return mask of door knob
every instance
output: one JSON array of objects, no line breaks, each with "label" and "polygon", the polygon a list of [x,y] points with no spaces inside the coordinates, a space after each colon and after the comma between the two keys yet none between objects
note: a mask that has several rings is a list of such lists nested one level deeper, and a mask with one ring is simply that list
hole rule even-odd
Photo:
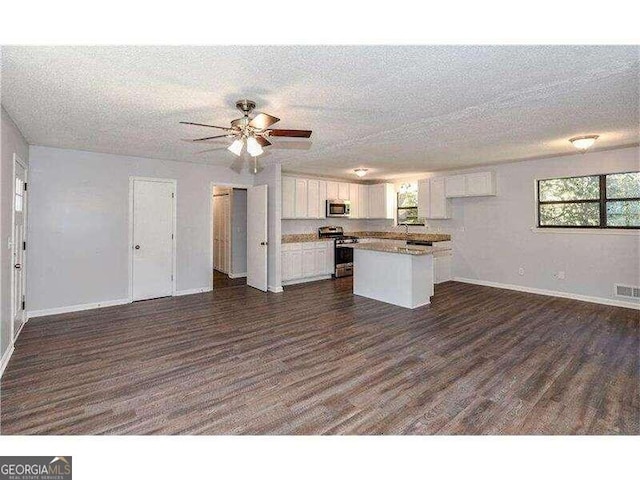
[{"label": "door knob", "polygon": [[22,267],[23,266],[19,263],[17,263],[13,266],[17,269],[21,269]]},{"label": "door knob", "polygon": [[140,245],[135,245],[134,249],[135,248],[137,250],[141,249],[140,248]]},{"label": "door knob", "polygon": [[261,242],[260,245],[264,246],[268,245],[268,242]]}]

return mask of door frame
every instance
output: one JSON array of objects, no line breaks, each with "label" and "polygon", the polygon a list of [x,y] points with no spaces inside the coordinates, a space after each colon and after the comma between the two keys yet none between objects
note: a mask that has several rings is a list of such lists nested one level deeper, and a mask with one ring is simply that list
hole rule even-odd
[{"label": "door frame", "polygon": [[174,188],[172,224],[173,233],[172,248],[172,296],[176,296],[176,282],[177,278],[176,265],[177,226],[177,199],[178,195],[177,188],[177,179],[158,178],[154,177],[129,176],[129,213],[128,228],[129,232],[128,239],[128,302],[133,303],[133,250],[134,228],[134,191],[133,187],[135,181],[143,181],[172,184]]},{"label": "door frame", "polygon": [[[24,169],[25,173],[24,184],[28,183],[28,167],[26,163],[18,154],[14,152],[12,166],[12,199],[11,203],[12,207],[11,226],[11,260],[10,264],[11,272],[10,280],[11,290],[11,295],[10,299],[11,303],[11,315],[10,319],[11,327],[11,336],[9,345],[13,345],[16,337],[28,320],[28,316],[25,309],[23,309],[22,320],[19,331],[15,332],[14,326],[16,313],[14,310],[14,299],[16,287],[13,273],[15,252],[16,252],[15,237],[15,202],[16,190],[15,186],[16,172],[16,165],[20,165]],[[24,241],[27,242],[28,198],[28,190],[25,190],[23,201],[23,223]],[[26,275],[27,255],[26,250],[23,253],[22,272],[22,291],[26,302],[27,297],[26,288]]]},{"label": "door frame", "polygon": [[222,187],[244,189],[252,188],[255,185],[211,181],[209,191],[209,268],[209,291],[213,290],[213,273],[214,267],[213,244],[213,235],[214,223],[213,214],[214,210],[213,203],[214,187]]}]

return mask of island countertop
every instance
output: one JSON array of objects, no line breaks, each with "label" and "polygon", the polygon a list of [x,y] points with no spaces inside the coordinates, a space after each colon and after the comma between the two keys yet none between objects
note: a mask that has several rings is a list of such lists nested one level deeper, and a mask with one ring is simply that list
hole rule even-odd
[{"label": "island countertop", "polygon": [[399,245],[387,242],[373,242],[371,243],[364,243],[344,244],[343,247],[351,248],[360,250],[364,250],[388,253],[392,253],[408,255],[431,255],[435,253],[451,250],[451,248],[445,247],[436,247],[413,245]]},{"label": "island countertop", "polygon": [[[452,236],[445,234],[431,234],[411,233],[407,234],[394,232],[367,232],[358,231],[354,232],[348,232],[344,235],[355,236],[359,238],[367,238],[383,240],[392,240],[429,241],[433,242],[450,241]],[[305,234],[288,234],[282,235],[282,243],[299,243],[323,241],[332,241],[332,239],[323,238],[319,238],[317,233],[307,233]]]}]

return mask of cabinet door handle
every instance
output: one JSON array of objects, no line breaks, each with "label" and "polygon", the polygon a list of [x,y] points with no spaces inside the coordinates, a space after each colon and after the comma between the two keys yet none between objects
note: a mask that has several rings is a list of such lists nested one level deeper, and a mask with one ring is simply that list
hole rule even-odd
[{"label": "cabinet door handle", "polygon": [[139,250],[141,248],[140,245],[136,245],[133,247],[137,250]]},{"label": "cabinet door handle", "polygon": [[265,246],[268,245],[268,242],[264,241],[260,243],[261,246]]}]

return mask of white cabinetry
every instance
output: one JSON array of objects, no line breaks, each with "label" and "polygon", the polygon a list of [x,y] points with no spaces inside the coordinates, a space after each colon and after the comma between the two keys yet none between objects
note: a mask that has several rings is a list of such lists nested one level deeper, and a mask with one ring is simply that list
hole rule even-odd
[{"label": "white cabinetry", "polygon": [[349,184],[349,190],[350,212],[350,218],[356,219],[363,218],[360,211],[360,193],[361,187],[365,187],[363,185],[355,184]]},{"label": "white cabinetry", "polygon": [[358,214],[359,214],[358,218],[364,219],[369,218],[369,189],[368,185],[359,185],[358,194]]},{"label": "white cabinetry", "polygon": [[344,200],[348,200],[350,194],[349,190],[350,184],[346,183],[339,183],[338,186],[338,199]]},{"label": "white cabinetry", "polygon": [[465,174],[446,177],[446,196],[450,198],[480,196],[496,196],[495,176],[493,172],[477,172],[475,173]]},{"label": "white cabinetry", "polygon": [[308,218],[308,195],[307,180],[303,179],[295,179],[295,186],[296,189],[295,194],[295,218]]},{"label": "white cabinetry", "polygon": [[334,264],[334,258],[333,241],[317,241],[319,242],[287,243],[282,245],[282,281],[289,284],[316,280],[330,277],[333,272]]},{"label": "white cabinetry", "polygon": [[367,218],[378,219],[391,219],[395,218],[395,207],[396,203],[395,190],[393,184],[387,183],[368,185],[368,214]]},{"label": "white cabinetry", "polygon": [[326,190],[326,182],[322,180],[287,177],[282,176],[282,214],[281,218],[285,219],[308,218],[325,218]]},{"label": "white cabinetry", "polygon": [[296,179],[291,177],[282,177],[282,218],[295,218],[296,183]]},{"label": "white cabinetry", "polygon": [[327,199],[330,200],[334,200],[339,199],[339,193],[338,182],[330,181],[326,181],[327,187]]},{"label": "white cabinetry", "polygon": [[349,200],[350,194],[349,190],[350,184],[341,182],[327,181],[327,199],[332,200]]},{"label": "white cabinetry", "polygon": [[422,218],[431,219],[445,219],[450,218],[450,212],[449,203],[445,195],[445,177],[437,177],[429,179],[425,179],[418,182],[418,216]]}]

